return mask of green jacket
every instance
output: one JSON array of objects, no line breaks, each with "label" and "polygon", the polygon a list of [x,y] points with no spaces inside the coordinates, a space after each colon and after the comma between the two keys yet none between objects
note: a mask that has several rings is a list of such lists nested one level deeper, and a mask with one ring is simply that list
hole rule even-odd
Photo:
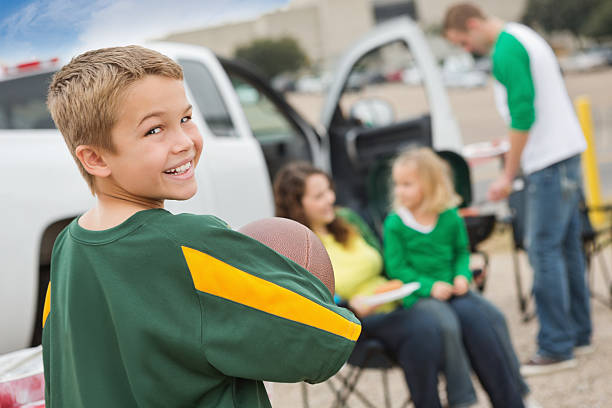
[{"label": "green jacket", "polygon": [[60,234],[53,250],[50,287],[45,307],[43,345],[47,408],[220,407],[271,407],[261,380],[280,382],[321,382],[336,373],[346,361],[360,332],[359,321],[347,310],[334,305],[332,296],[322,282],[298,265],[256,241],[230,229],[216,217],[185,214],[173,215],[163,209],[140,211],[117,227],[102,232],[82,229],[75,220]]},{"label": "green jacket", "polygon": [[449,209],[440,214],[435,227],[430,233],[422,233],[406,226],[398,214],[393,211],[384,221],[384,258],[387,275],[391,278],[399,279],[405,282],[419,282],[421,286],[418,290],[404,299],[404,307],[410,307],[421,297],[426,297],[430,296],[433,284],[437,281],[443,281],[452,284],[455,277],[459,275],[465,276],[470,281],[472,276],[469,267],[469,248],[468,237],[464,222],[455,209]]}]

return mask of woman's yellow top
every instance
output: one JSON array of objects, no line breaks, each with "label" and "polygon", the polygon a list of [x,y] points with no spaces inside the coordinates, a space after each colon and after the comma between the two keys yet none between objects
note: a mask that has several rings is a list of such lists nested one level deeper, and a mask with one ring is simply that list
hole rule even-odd
[{"label": "woman's yellow top", "polygon": [[[318,235],[327,250],[334,270],[336,293],[341,297],[348,300],[358,295],[366,296],[374,294],[375,289],[388,281],[382,274],[383,260],[379,252],[368,244],[359,234],[352,234],[346,246],[338,242],[332,234]],[[381,306],[375,311],[380,312],[387,312],[393,310],[397,304],[393,302]]]}]

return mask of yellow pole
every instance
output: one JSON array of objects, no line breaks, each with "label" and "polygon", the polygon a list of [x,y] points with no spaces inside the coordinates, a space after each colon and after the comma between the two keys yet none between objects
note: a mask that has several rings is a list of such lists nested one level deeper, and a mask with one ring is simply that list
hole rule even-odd
[{"label": "yellow pole", "polygon": [[[600,206],[602,203],[600,182],[593,131],[593,125],[589,98],[585,96],[580,96],[575,101],[575,105],[578,117],[580,123],[588,146],[582,155],[582,162],[586,193],[587,204],[590,206]],[[591,222],[595,225],[601,225],[604,221],[604,214],[600,212],[594,212],[590,214]]]}]

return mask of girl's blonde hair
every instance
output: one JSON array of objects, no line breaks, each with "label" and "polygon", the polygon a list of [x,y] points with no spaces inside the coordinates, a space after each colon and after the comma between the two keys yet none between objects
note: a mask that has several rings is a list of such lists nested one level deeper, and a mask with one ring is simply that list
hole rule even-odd
[{"label": "girl's blonde hair", "polygon": [[[421,205],[421,209],[426,211],[439,213],[451,208],[459,205],[462,201],[461,197],[456,193],[451,177],[452,177],[450,166],[432,150],[426,147],[423,147],[406,150],[399,154],[393,162],[392,169],[414,163],[423,192],[423,201]],[[393,191],[392,196],[392,206],[394,210],[402,207]]]}]

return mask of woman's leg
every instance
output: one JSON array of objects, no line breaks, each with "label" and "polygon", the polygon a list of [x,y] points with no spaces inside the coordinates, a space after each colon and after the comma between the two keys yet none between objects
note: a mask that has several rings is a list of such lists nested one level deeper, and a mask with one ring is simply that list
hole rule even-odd
[{"label": "woman's leg", "polygon": [[495,408],[506,407],[523,407],[522,397],[519,386],[496,330],[490,320],[489,313],[483,309],[481,304],[471,293],[462,296],[453,298],[448,302],[455,312],[460,322],[463,335],[463,341],[473,367],[481,383],[488,394],[492,404]]},{"label": "woman's leg", "polygon": [[410,309],[406,310],[401,308],[389,313],[378,314],[362,319],[363,336],[377,339],[382,342],[389,354],[395,358],[402,368],[411,394],[412,399],[416,408],[437,408],[441,406],[438,394],[438,372],[440,368],[442,355],[442,346],[439,328],[435,321]]},{"label": "woman's leg", "polygon": [[471,370],[468,358],[462,342],[462,336],[461,327],[458,320],[449,304],[432,298],[424,298],[417,301],[409,310],[413,310],[417,312],[421,315],[434,320],[439,324],[442,335],[442,339],[444,352],[443,359],[443,370],[446,380],[448,403],[450,407],[461,406],[469,406],[477,401],[476,395],[471,380]]}]

